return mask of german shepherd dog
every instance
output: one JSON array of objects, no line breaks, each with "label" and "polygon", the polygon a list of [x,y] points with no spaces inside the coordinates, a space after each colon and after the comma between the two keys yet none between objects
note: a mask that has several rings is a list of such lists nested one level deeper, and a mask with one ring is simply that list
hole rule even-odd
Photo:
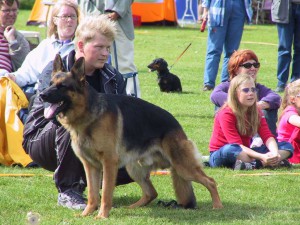
[{"label": "german shepherd dog", "polygon": [[156,58],[158,59],[154,59],[152,63],[151,63],[147,66],[151,72],[156,71],[157,71],[157,81],[161,92],[182,92],[182,89],[181,82],[178,76],[175,75],[171,73],[170,72],[168,68],[168,63],[162,58]]},{"label": "german shepherd dog", "polygon": [[58,55],[54,60],[51,86],[44,90],[40,95],[44,102],[50,103],[50,112],[46,113],[50,119],[55,116],[61,124],[70,132],[73,150],[82,162],[86,173],[88,192],[88,203],[81,215],[86,216],[97,210],[99,203],[100,182],[102,177],[102,194],[100,210],[96,218],[107,218],[112,207],[113,194],[118,168],[125,166],[132,179],[140,185],[143,193],[140,199],[129,207],[133,208],[146,205],[157,197],[157,193],[150,179],[150,172],[159,168],[171,168],[173,183],[178,203],[185,208],[196,208],[196,201],[191,181],[199,182],[208,189],[212,198],[213,208],[223,208],[214,179],[207,176],[202,169],[202,164],[199,159],[200,155],[195,145],[187,137],[178,121],[168,112],[152,104],[138,98],[127,96],[98,93],[86,83],[84,70],[84,58],[77,59],[70,72],[65,72],[61,59]]}]

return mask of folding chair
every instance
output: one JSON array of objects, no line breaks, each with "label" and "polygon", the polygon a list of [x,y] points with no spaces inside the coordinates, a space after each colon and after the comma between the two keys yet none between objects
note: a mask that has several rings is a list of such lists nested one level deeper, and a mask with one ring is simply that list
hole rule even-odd
[{"label": "folding chair", "polygon": [[35,31],[31,31],[19,30],[19,32],[23,34],[26,39],[29,43],[30,47],[30,50],[34,49],[41,41],[40,32]]},{"label": "folding chair", "polygon": [[259,21],[259,17],[262,21],[262,25],[263,24],[265,23],[265,19],[266,13],[267,11],[270,15],[270,13],[272,2],[271,0],[257,0],[256,17],[256,23],[257,25]]}]

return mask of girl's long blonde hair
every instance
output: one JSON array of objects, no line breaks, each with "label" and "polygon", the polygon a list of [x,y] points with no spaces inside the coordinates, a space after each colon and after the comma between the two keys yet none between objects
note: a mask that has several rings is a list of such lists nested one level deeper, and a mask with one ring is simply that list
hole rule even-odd
[{"label": "girl's long blonde hair", "polygon": [[255,86],[255,82],[252,77],[246,74],[239,74],[239,75],[235,77],[230,81],[230,85],[228,93],[228,99],[224,106],[225,107],[227,106],[231,108],[236,117],[237,121],[237,129],[241,135],[243,135],[252,136],[256,134],[260,125],[259,113],[256,104],[256,102],[251,106],[247,109],[246,113],[243,111],[237,95],[238,89],[242,84],[248,81],[254,82],[253,83],[254,87]]},{"label": "girl's long blonde hair", "polygon": [[296,97],[299,93],[300,95],[300,79],[298,79],[287,85],[284,92],[281,104],[281,115],[286,107],[293,104],[291,101],[291,97],[293,96]]}]

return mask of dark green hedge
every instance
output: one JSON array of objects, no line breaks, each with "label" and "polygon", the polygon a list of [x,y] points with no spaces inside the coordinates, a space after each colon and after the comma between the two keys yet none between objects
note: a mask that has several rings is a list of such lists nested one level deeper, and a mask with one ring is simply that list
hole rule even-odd
[{"label": "dark green hedge", "polygon": [[31,10],[34,4],[35,0],[19,0],[20,4],[20,9],[26,9]]}]

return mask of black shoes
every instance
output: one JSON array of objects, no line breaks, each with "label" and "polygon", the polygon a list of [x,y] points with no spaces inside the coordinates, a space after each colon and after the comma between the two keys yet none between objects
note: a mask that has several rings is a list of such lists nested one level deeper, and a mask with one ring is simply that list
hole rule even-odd
[{"label": "black shoes", "polygon": [[204,91],[210,91],[214,89],[214,87],[208,85],[204,85],[203,90]]}]

